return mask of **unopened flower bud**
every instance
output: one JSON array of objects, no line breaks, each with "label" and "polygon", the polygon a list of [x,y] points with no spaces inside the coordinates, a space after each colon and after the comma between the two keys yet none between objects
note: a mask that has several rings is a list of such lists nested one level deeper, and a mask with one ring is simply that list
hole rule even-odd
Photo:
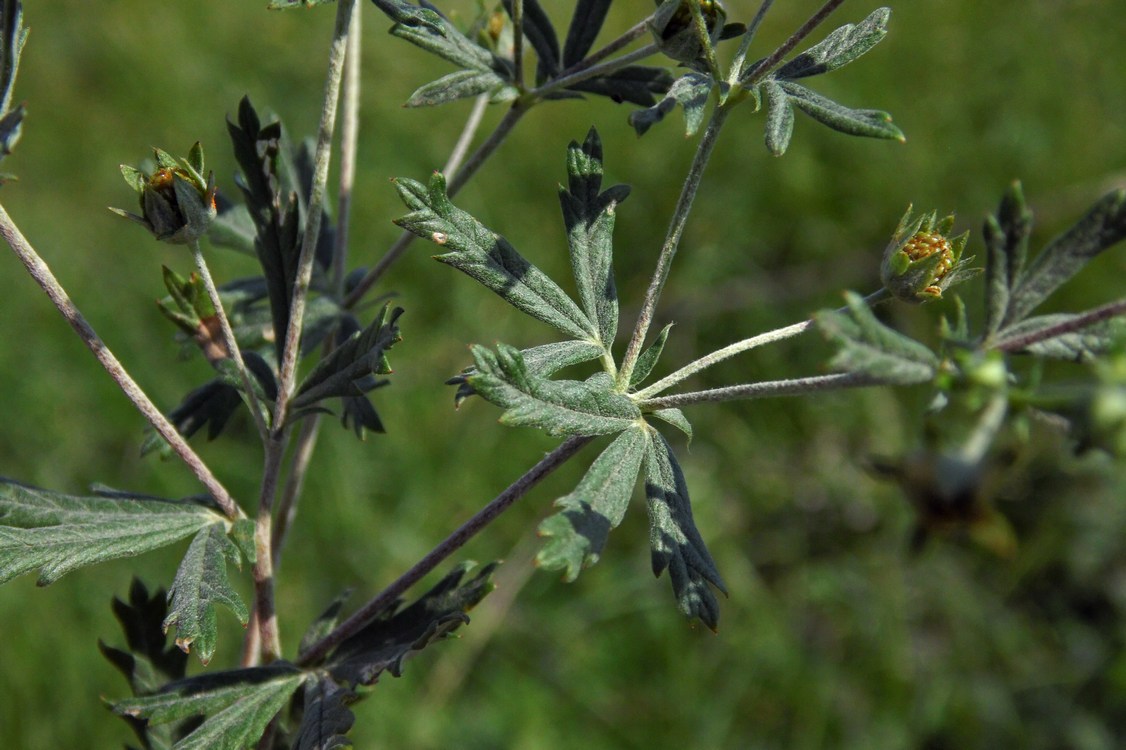
[{"label": "unopened flower bud", "polygon": [[912,220],[909,206],[886,249],[881,267],[881,278],[884,286],[899,300],[916,303],[941,298],[943,292],[952,284],[967,277],[971,272],[964,267],[968,261],[962,261],[961,256],[968,238],[968,232],[952,238],[947,235],[954,223],[953,214],[938,220],[936,212],[922,215]]},{"label": "unopened flower bud", "polygon": [[723,31],[727,13],[718,0],[666,0],[662,3],[658,0],[658,8],[648,22],[658,48],[666,55],[681,62],[694,63],[703,57],[704,50],[694,24],[690,3],[698,2],[712,45],[718,41]]},{"label": "unopened flower bud", "polygon": [[157,168],[151,175],[129,165],[120,165],[125,181],[139,194],[140,215],[114,208],[110,210],[142,225],[159,240],[179,244],[195,242],[204,234],[216,214],[214,173],[209,173],[207,179],[203,179],[204,161],[202,148],[198,142],[191,149],[187,158],[177,159],[161,149],[153,149]]}]

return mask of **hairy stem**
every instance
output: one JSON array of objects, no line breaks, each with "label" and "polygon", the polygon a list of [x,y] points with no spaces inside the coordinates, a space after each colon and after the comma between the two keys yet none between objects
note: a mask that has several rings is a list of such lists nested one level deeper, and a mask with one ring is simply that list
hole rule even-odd
[{"label": "hairy stem", "polygon": [[618,385],[624,388],[629,382],[654,316],[657,304],[666,281],[705,169],[717,142],[718,136],[729,111],[726,107],[716,107],[699,145],[677,203],[657,261],[657,265],[643,301],[641,309],[618,374]]},{"label": "hairy stem", "polygon": [[547,476],[577,453],[592,437],[571,437],[546,456],[493,500],[464,523],[411,568],[327,635],[299,656],[297,665],[306,666],[318,663],[335,647],[361,630],[402,596],[409,588],[465,544]]},{"label": "hairy stem", "polygon": [[151,401],[97,334],[69,297],[50,269],[22,234],[1,204],[0,207],[0,233],[40,287],[125,395],[195,475],[227,516],[232,519],[243,517],[243,513],[229,493],[176,429]]},{"label": "hairy stem", "polygon": [[1057,324],[1026,333],[1002,338],[992,343],[991,348],[1006,352],[1020,351],[1034,344],[1081,330],[1097,323],[1126,314],[1126,297],[1085,312],[1073,315]]},{"label": "hairy stem", "polygon": [[649,44],[622,56],[597,65],[582,68],[574,72],[554,78],[529,93],[530,97],[541,98],[551,92],[566,88],[582,81],[613,72],[654,54],[659,50],[655,44]]},{"label": "hairy stem", "polygon": [[675,408],[701,403],[800,395],[850,388],[889,384],[888,381],[863,373],[841,373],[828,375],[751,383],[649,399],[638,404],[646,409]]},{"label": "hairy stem", "polygon": [[[765,345],[784,340],[805,332],[814,326],[811,319],[770,331],[736,342],[702,357],[632,395],[636,399],[643,400],[662,392],[711,366],[743,352]],[[865,297],[865,302],[871,305],[889,298],[885,289],[881,289]],[[848,307],[841,307],[839,311],[846,312]]]},{"label": "hairy stem", "polygon": [[224,344],[228,354],[236,364],[244,390],[247,395],[247,403],[261,438],[264,442],[268,436],[268,428],[264,415],[263,406],[258,398],[252,377],[247,368],[243,357],[213,278],[210,272],[198,241],[192,241],[191,248],[196,266],[214,308],[219,322]]}]

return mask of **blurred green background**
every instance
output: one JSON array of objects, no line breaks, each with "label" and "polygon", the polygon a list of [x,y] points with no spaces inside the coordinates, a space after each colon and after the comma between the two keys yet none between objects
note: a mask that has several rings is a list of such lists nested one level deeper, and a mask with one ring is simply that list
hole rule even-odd
[{"label": "blurred green background", "polygon": [[[1126,741],[1126,508],[1122,467],[1098,452],[1067,459],[1064,441],[1045,439],[1002,484],[997,502],[1020,536],[1016,555],[1005,560],[957,536],[936,538],[917,555],[908,549],[916,518],[896,487],[871,478],[862,467],[870,454],[899,455],[915,447],[925,393],[874,390],[806,399],[692,408],[697,439],[679,447],[699,526],[729,586],[717,635],[686,622],[675,610],[667,581],[650,575],[644,512],[635,506],[597,565],[569,586],[532,568],[536,526],[596,454],[591,448],[472,542],[459,559],[506,559],[498,583],[457,640],[429,649],[357,706],[356,748],[1112,748]],[[889,38],[861,61],[812,84],[845,104],[889,110],[909,138],[906,144],[847,138],[799,116],[790,152],[776,160],[762,147],[762,114],[733,114],[709,170],[665,296],[660,322],[677,322],[662,368],[839,302],[841,288],[874,289],[882,247],[906,205],[956,211],[980,254],[979,224],[1012,179],[1021,178],[1038,219],[1034,248],[1067,226],[1110,186],[1126,184],[1126,6],[1116,1],[914,0],[894,5]],[[116,165],[141,162],[154,144],[178,154],[201,139],[222,191],[235,195],[224,120],[245,93],[299,136],[315,128],[333,9],[270,14],[261,0],[201,3],[86,2],[27,3],[28,42],[15,95],[29,107],[23,138],[4,167],[20,176],[0,191],[5,206],[93,324],[158,404],[168,408],[211,375],[203,361],[179,361],[171,327],[157,312],[161,263],[189,272],[188,253],[160,245],[104,209],[134,203]],[[327,422],[280,576],[279,607],[284,642],[291,653],[307,624],[345,586],[357,586],[356,602],[379,590],[555,444],[537,432],[498,427],[496,408],[474,399],[455,412],[445,378],[466,364],[468,342],[535,345],[552,337],[467,279],[429,260],[432,250],[418,243],[380,287],[407,309],[391,386],[375,396],[388,432],[363,441]],[[82,492],[93,482],[170,497],[199,490],[180,464],[137,457],[143,424],[12,257],[1,261],[0,474],[57,490]],[[639,140],[625,122],[628,108],[592,99],[549,104],[534,111],[458,200],[559,279],[568,268],[555,187],[564,177],[564,147],[596,124],[605,140],[608,181],[634,185],[618,214],[616,263],[626,323],[638,304],[694,144],[683,137],[679,113]],[[41,591],[27,575],[0,590],[0,748],[118,748],[132,736],[101,701],[125,695],[128,687],[98,654],[96,642],[123,643],[108,605],[137,572],[154,587],[171,582],[181,547],[78,572]],[[464,102],[429,110],[403,110],[402,100],[450,68],[385,33],[389,22],[365,5],[363,128],[351,250],[355,264],[371,264],[398,233],[389,221],[403,212],[387,178],[424,177],[443,163],[470,105]],[[817,340],[796,340],[715,367],[691,385],[701,387],[820,372],[829,350]],[[254,497],[262,461],[246,422],[199,450],[238,498]],[[1126,264],[1121,247],[1100,259],[1051,304],[1072,309],[1121,296]],[[765,54],[817,6],[805,0],[778,4],[760,31],[758,54]],[[921,336],[934,335],[937,308],[894,311],[897,323]],[[224,611],[216,666],[232,664],[243,632]],[[254,273],[248,259],[217,250],[212,268],[221,279]],[[861,19],[880,3],[848,2],[828,27]],[[650,5],[621,2],[610,24],[623,29]],[[749,20],[754,4],[731,1],[729,20]],[[544,6],[562,23],[571,6],[550,0]],[[965,291],[975,314],[980,282]]]}]

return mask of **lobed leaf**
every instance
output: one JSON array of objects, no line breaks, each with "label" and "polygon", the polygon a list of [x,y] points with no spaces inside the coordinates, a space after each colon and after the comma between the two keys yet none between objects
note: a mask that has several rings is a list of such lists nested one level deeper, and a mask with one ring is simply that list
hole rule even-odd
[{"label": "lobed leaf", "polygon": [[113,496],[74,496],[33,487],[0,477],[0,584],[39,568],[38,585],[47,585],[76,568],[122,557],[137,555],[172,543],[213,524],[225,522],[224,517],[207,505],[191,500],[172,500],[120,493]]},{"label": "lobed leaf", "polygon": [[689,137],[695,134],[702,123],[713,82],[709,75],[692,71],[675,80],[668,89],[665,97],[656,104],[630,114],[628,120],[640,137],[651,127],[665,118],[678,104],[683,108],[686,124],[685,135]]},{"label": "lobed leaf", "polygon": [[1003,324],[1010,325],[1021,320],[1063,284],[1076,274],[1084,265],[1103,251],[1126,237],[1126,190],[1116,190],[1101,198],[1090,211],[1071,228],[1048,244],[1014,284]]},{"label": "lobed leaf", "polygon": [[651,439],[647,442],[645,460],[647,506],[649,515],[652,568],[657,577],[667,568],[679,609],[687,616],[697,618],[714,631],[717,627],[719,614],[718,603],[711,586],[726,594],[725,586],[694,522],[686,482],[670,445],[658,431],[650,429]]},{"label": "lobed leaf", "polygon": [[480,282],[519,310],[554,327],[573,338],[598,341],[598,329],[556,283],[522,256],[501,236],[488,229],[469,214],[453,206],[446,194],[445,178],[436,172],[426,187],[412,180],[400,179],[395,181],[401,198],[412,211],[394,223],[449,250],[434,259],[454,267]]},{"label": "lobed leaf", "polygon": [[613,232],[616,208],[629,194],[629,186],[617,185],[600,193],[603,173],[602,145],[596,129],[591,128],[583,144],[572,141],[568,148],[567,164],[569,177],[569,188],[560,188],[559,197],[568,237],[571,263],[580,301],[587,318],[596,323],[599,341],[607,351],[616,337],[618,319],[618,300],[612,263],[613,255]]},{"label": "lobed leaf", "polygon": [[[588,341],[565,341],[551,343],[520,350],[527,372],[538,377],[547,378],[564,367],[600,358],[605,350],[601,345]],[[477,393],[469,383],[469,379],[477,370],[473,367],[469,367],[459,374],[447,380],[445,384],[458,386],[455,396],[455,407],[460,405],[463,400]]]},{"label": "lobed leaf", "polygon": [[777,86],[786,94],[788,102],[800,109],[812,118],[833,129],[846,134],[852,135],[905,141],[905,136],[899,128],[892,124],[890,115],[884,111],[865,109],[852,109],[820,95],[801,85],[787,80],[776,79]]},{"label": "lobed leaf", "polygon": [[529,373],[519,350],[499,343],[496,353],[478,345],[472,348],[476,363],[476,373],[468,377],[469,383],[482,397],[506,410],[500,419],[501,423],[511,426],[534,426],[554,436],[613,434],[629,428],[640,419],[640,411],[630,398],[613,390],[612,383],[595,381],[552,381]]},{"label": "lobed leaf", "polygon": [[114,702],[112,707],[116,714],[144,719],[150,724],[156,725],[201,716],[208,718],[194,730],[174,745],[173,750],[244,750],[255,745],[267,726],[309,676],[290,664],[279,661],[266,666],[234,670],[190,678],[169,684],[160,693]]},{"label": "lobed leaf", "polygon": [[837,371],[865,373],[890,383],[905,385],[931,381],[937,371],[939,361],[936,355],[926,346],[891,329],[878,320],[861,297],[853,292],[846,292],[847,313],[826,309],[815,314],[814,321],[825,337],[840,347],[830,364]]},{"label": "lobed leaf", "polygon": [[464,576],[475,564],[468,562],[458,566],[415,602],[402,609],[395,603],[363,629],[336,648],[327,658],[324,668],[335,682],[351,687],[375,684],[385,670],[396,677],[400,676],[406,659],[431,644],[446,637],[470,619],[465,613],[493,590],[490,576],[498,563],[487,564],[472,578],[463,582]]},{"label": "lobed leaf", "polygon": [[855,60],[870,50],[886,36],[887,24],[891,11],[887,8],[880,8],[874,11],[859,24],[847,24],[835,30],[820,43],[800,54],[777,70],[775,74],[778,78],[795,79],[825,73],[841,67]]},{"label": "lobed leaf", "polygon": [[201,662],[206,665],[213,655],[217,636],[215,604],[223,604],[234,613],[245,627],[249,618],[249,612],[239,596],[231,587],[227,577],[227,561],[240,567],[241,559],[238,546],[228,537],[224,524],[215,523],[199,531],[181,562],[169,592],[171,608],[163,623],[165,630],[175,625],[177,629],[176,645],[187,653],[194,644]]},{"label": "lobed leaf", "polygon": [[626,511],[650,438],[643,425],[638,424],[621,433],[597,458],[572,492],[555,500],[555,506],[563,510],[543,520],[538,529],[539,535],[549,539],[536,558],[536,564],[543,569],[565,571],[564,580],[570,582],[576,579],[581,569],[597,563],[608,537],[609,531],[619,525]]}]

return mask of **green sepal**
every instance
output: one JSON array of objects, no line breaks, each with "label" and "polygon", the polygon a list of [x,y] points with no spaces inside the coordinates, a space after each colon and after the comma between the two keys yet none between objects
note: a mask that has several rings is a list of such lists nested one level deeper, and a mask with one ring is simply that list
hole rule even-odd
[{"label": "green sepal", "polygon": [[208,717],[200,725],[174,745],[173,750],[243,750],[256,745],[269,723],[281,710],[309,676],[289,663],[277,661],[265,666],[201,675],[169,684],[158,694],[113,702],[112,708],[116,714],[144,719],[150,724],[161,724],[202,716]]},{"label": "green sepal", "polygon": [[651,438],[646,445],[645,465],[647,506],[649,517],[653,573],[658,576],[667,568],[678,607],[685,615],[699,619],[713,631],[718,626],[719,606],[711,586],[726,594],[726,590],[715,564],[693,520],[687,484],[671,447],[659,432],[649,427]]},{"label": "green sepal", "polygon": [[124,493],[102,493],[89,496],[68,495],[21,484],[8,479],[0,479],[0,584],[38,568],[40,573],[37,585],[48,585],[72,570],[108,560],[135,555],[168,545],[211,525],[223,522],[224,517],[207,505],[191,500],[171,500]]},{"label": "green sepal", "polygon": [[1126,237],[1126,190],[1116,190],[1101,198],[1088,213],[1066,232],[1049,243],[1031,263],[1013,286],[1004,322],[1006,326],[1020,321],[1063,284],[1075,275],[1084,265],[1103,251]]},{"label": "green sepal", "polygon": [[938,357],[926,346],[897,332],[879,321],[862,298],[854,292],[845,292],[848,311],[822,310],[814,315],[815,324],[825,337],[840,347],[829,366],[839,371],[866,374],[887,382],[902,385],[929,382],[935,377],[939,363]]},{"label": "green sepal", "polygon": [[837,69],[857,59],[878,44],[887,35],[887,24],[891,11],[886,7],[875,10],[859,24],[847,24],[835,30],[821,42],[796,57],[778,69],[774,75],[779,78],[796,79],[821,74]]},{"label": "green sepal", "polygon": [[537,567],[549,570],[564,570],[564,581],[570,582],[576,579],[581,570],[597,562],[608,538],[609,531],[619,525],[627,509],[650,437],[644,426],[639,424],[622,432],[597,458],[572,492],[557,499],[554,504],[560,511],[541,522],[537,533],[548,540],[535,559]]},{"label": "green sepal", "polygon": [[169,592],[170,610],[162,625],[166,630],[174,625],[177,629],[176,644],[187,653],[194,645],[201,663],[206,665],[213,656],[217,637],[216,604],[221,603],[231,610],[245,627],[249,618],[249,612],[239,596],[231,587],[227,577],[227,562],[241,566],[239,547],[228,537],[225,523],[215,523],[199,531],[181,562]]},{"label": "green sepal", "polygon": [[672,327],[674,323],[670,323],[663,327],[654,340],[638,357],[630,377],[629,389],[635,388],[647,379],[660,358]]},{"label": "green sepal", "polygon": [[476,373],[468,377],[469,384],[485,399],[505,409],[499,422],[511,426],[534,426],[554,436],[596,435],[617,433],[632,426],[641,416],[639,409],[630,398],[613,390],[612,383],[593,379],[589,381],[557,381],[539,377],[529,372],[518,349],[499,343],[495,353],[482,346],[471,347],[475,360]]},{"label": "green sepal", "polygon": [[467,213],[455,207],[447,197],[445,177],[435,172],[426,187],[410,179],[397,179],[395,183],[402,201],[413,211],[394,222],[399,226],[448,250],[434,258],[459,270],[480,282],[517,309],[556,328],[572,338],[598,341],[598,328],[554,281],[516,251],[506,239],[490,230]]},{"label": "green sepal", "polygon": [[613,256],[613,233],[616,207],[629,196],[629,186],[617,185],[601,192],[603,172],[602,145],[597,131],[591,127],[583,144],[572,141],[567,152],[568,188],[560,187],[559,198],[567,232],[571,263],[580,301],[587,318],[596,323],[599,340],[607,350],[616,338],[618,319],[618,300],[612,262]]}]

